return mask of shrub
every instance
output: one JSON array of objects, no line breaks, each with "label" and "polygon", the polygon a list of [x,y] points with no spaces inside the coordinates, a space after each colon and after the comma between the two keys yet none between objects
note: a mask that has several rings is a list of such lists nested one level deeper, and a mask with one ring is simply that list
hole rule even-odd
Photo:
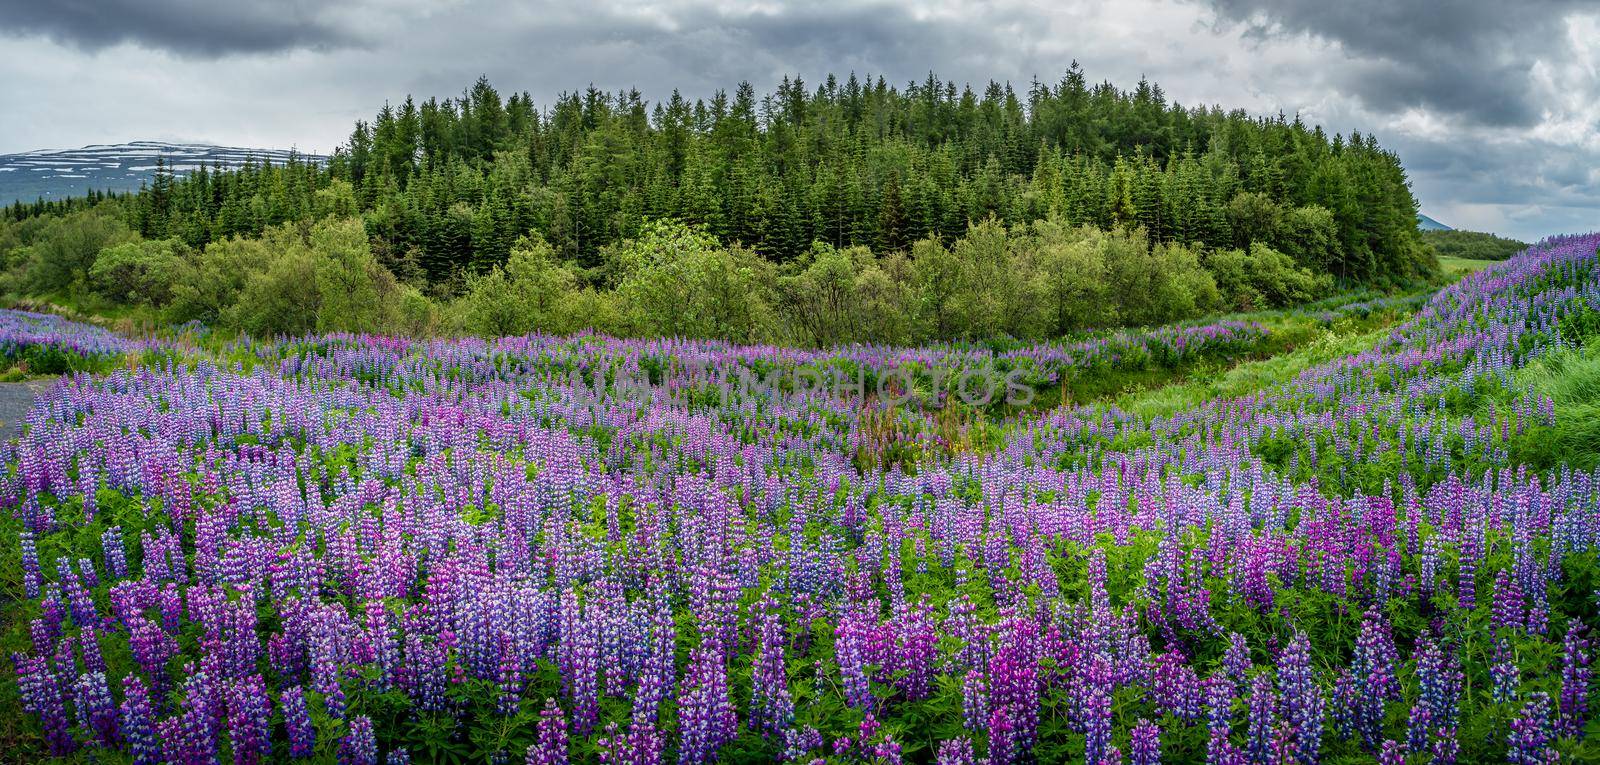
[{"label": "shrub", "polygon": [[640,334],[753,341],[768,337],[772,321],[772,286],[775,281],[771,266],[753,251],[738,246],[724,248],[702,230],[669,220],[648,223],[638,237],[605,250],[606,268],[614,280],[630,328]]},{"label": "shrub", "polygon": [[164,305],[170,300],[173,287],[183,270],[183,260],[189,253],[187,246],[177,239],[151,240],[140,239],[121,243],[102,250],[89,270],[89,283],[96,292],[114,301],[127,304]]},{"label": "shrub", "polygon": [[1312,301],[1331,287],[1330,278],[1296,266],[1292,258],[1261,243],[1255,243],[1246,250],[1217,250],[1206,253],[1204,263],[1214,280],[1224,306],[1230,309],[1244,311],[1285,307]]}]

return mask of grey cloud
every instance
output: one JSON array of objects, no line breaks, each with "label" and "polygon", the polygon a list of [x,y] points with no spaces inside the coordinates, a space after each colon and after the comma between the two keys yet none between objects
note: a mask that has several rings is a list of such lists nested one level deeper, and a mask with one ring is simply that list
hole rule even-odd
[{"label": "grey cloud", "polygon": [[[860,1],[614,0],[327,0],[215,0],[0,0],[0,101],[16,105],[11,120],[0,120],[0,147],[14,151],[58,145],[168,137],[176,130],[226,144],[295,145],[327,151],[387,99],[455,95],[482,72],[503,92],[527,90],[543,106],[564,90],[637,88],[651,101],[665,100],[674,88],[693,100],[746,79],[766,93],[785,75],[801,74],[812,88],[828,73],[883,77],[900,87],[929,73],[980,89],[991,78],[1025,89],[1031,76],[1052,83],[1076,57],[1091,77],[1130,87],[1143,73],[1179,102],[1302,114],[1332,131],[1373,133],[1405,161],[1424,209],[1450,224],[1494,227],[1519,236],[1593,226],[1582,219],[1600,206],[1600,151],[1575,138],[1600,79],[1566,33],[1563,18],[1585,4],[1560,0],[1534,0],[1507,8],[1491,0],[1435,4],[1403,0],[1134,0],[1116,3],[992,0],[966,5],[889,0]],[[138,48],[118,53],[121,70],[111,71],[89,54],[121,42]],[[245,55],[292,51],[265,66]],[[1527,129],[1547,117],[1565,129]]]},{"label": "grey cloud", "polygon": [[1533,63],[1543,56],[1561,56],[1565,45],[1562,24],[1568,13],[1594,7],[1583,0],[1465,0],[1446,4],[1400,0],[1205,0],[1224,22],[1244,25],[1258,38],[1304,33],[1337,43],[1357,64],[1337,72],[1332,81],[1376,112],[1389,113],[1417,107],[1490,126],[1519,127],[1535,124],[1543,112],[1529,84]]},{"label": "grey cloud", "polygon": [[361,42],[354,32],[341,26],[327,4],[316,0],[251,0],[220,2],[203,0],[0,0],[0,34],[45,36],[65,44],[92,51],[126,42],[183,55],[209,57],[240,53],[266,53],[297,49],[327,49],[351,46]]}]

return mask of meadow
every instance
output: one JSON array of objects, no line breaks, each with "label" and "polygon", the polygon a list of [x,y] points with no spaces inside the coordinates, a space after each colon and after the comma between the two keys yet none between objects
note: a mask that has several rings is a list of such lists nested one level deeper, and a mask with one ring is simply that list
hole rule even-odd
[{"label": "meadow", "polygon": [[[135,339],[44,314],[0,313],[0,354],[17,369],[63,374],[30,414],[23,437],[0,448],[0,586],[4,593],[0,734],[14,759],[140,763],[670,762],[1225,763],[1592,761],[1593,628],[1600,625],[1600,425],[1600,235],[1551,238],[1504,262],[1451,267],[1461,278],[1428,296],[1348,296],[1290,311],[1036,342],[801,349],[672,339],[624,340],[594,334],[427,340],[353,334],[225,340],[194,324]],[[966,401],[952,383],[968,371],[1024,385],[1029,400]],[[841,374],[860,388],[815,387],[795,381]]]}]

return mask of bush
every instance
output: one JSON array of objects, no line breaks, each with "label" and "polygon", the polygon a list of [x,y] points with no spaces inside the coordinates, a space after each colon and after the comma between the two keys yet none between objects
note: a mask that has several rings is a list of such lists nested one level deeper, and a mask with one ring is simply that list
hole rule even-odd
[{"label": "bush", "polygon": [[1331,279],[1296,266],[1292,258],[1261,243],[1255,243],[1246,250],[1217,250],[1206,253],[1203,261],[1214,280],[1224,306],[1232,310],[1249,311],[1298,305],[1315,299],[1331,288]]},{"label": "bush", "polygon": [[725,339],[746,342],[768,338],[772,328],[772,286],[775,281],[770,264],[750,250],[738,246],[723,248],[706,232],[670,220],[647,223],[639,237],[605,249],[606,270],[615,281],[629,330],[642,335]]},{"label": "bush", "polygon": [[267,229],[260,238],[249,239],[237,237],[211,242],[202,251],[180,265],[180,277],[172,289],[171,301],[168,309],[175,323],[198,321],[208,324],[220,324],[239,301],[239,297],[252,276],[267,269],[278,254],[294,246],[299,235],[287,226]]},{"label": "bush", "polygon": [[223,314],[225,323],[257,336],[296,335],[308,334],[317,328],[322,307],[322,296],[317,287],[319,279],[318,264],[309,249],[301,247],[278,253],[265,269],[248,275],[236,302]]},{"label": "bush", "polygon": [[189,254],[188,247],[177,239],[149,240],[140,239],[111,246],[101,251],[89,271],[89,283],[96,292],[118,303],[150,305],[164,305],[170,300],[173,287],[183,270],[183,261]]},{"label": "bush", "polygon": [[48,294],[66,290],[84,282],[98,255],[108,247],[135,240],[136,236],[121,220],[100,208],[75,212],[53,220],[40,231],[26,250],[23,279],[25,288],[35,294]]}]

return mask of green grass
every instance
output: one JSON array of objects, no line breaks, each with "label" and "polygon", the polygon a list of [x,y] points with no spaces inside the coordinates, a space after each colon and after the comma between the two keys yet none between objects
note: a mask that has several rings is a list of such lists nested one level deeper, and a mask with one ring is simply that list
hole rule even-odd
[{"label": "green grass", "polygon": [[1442,271],[1446,278],[1451,280],[1505,261],[1477,260],[1448,256],[1439,256],[1438,261]]},{"label": "green grass", "polygon": [[1600,339],[1591,339],[1584,347],[1548,353],[1519,371],[1515,381],[1537,394],[1551,398],[1555,402],[1556,422],[1553,428],[1540,428],[1517,444],[1519,460],[1541,469],[1547,469],[1564,463],[1576,469],[1590,471],[1600,464]]},{"label": "green grass", "polygon": [[1197,374],[1177,383],[1157,388],[1131,391],[1116,398],[1114,403],[1120,408],[1143,417],[1166,416],[1200,405],[1211,399],[1237,397],[1260,391],[1289,380],[1311,367],[1371,348],[1389,333],[1391,324],[1387,323],[1374,328],[1358,330],[1329,331],[1294,349],[1268,358],[1243,362],[1228,368],[1214,370],[1214,374]]}]

